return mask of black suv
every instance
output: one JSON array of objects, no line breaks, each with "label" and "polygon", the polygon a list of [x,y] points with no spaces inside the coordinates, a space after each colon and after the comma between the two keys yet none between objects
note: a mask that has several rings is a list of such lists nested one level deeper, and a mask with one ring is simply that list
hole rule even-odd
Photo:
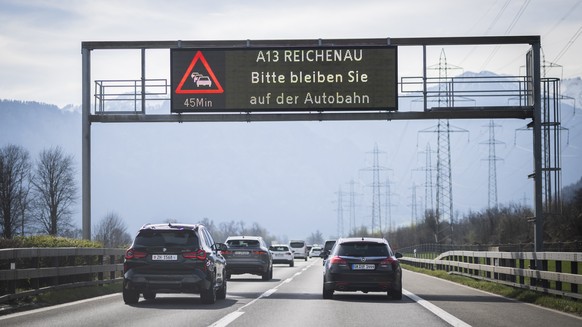
[{"label": "black suv", "polygon": [[219,252],[228,248],[222,243],[214,243],[213,239],[207,228],[199,224],[170,224],[147,224],[140,229],[131,246],[126,252],[124,263],[123,298],[126,304],[137,304],[141,293],[146,300],[154,300],[157,293],[189,293],[200,294],[201,301],[206,304],[213,304],[218,299],[226,299],[227,282],[224,277],[226,262]]},{"label": "black suv", "polygon": [[386,292],[389,298],[400,300],[402,296],[402,271],[398,260],[403,254],[393,252],[386,240],[382,238],[359,237],[338,239],[329,256],[324,262],[323,299],[331,299],[335,291],[361,291],[365,293],[372,292]]}]

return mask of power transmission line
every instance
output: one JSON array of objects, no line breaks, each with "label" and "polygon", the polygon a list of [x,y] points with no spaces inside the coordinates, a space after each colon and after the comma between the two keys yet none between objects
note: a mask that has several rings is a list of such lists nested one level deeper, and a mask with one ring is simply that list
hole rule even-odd
[{"label": "power transmission line", "polygon": [[379,153],[384,153],[379,151],[377,144],[377,142],[374,146],[373,155],[373,160],[372,167],[365,168],[360,170],[367,171],[372,171],[372,206],[371,229],[372,234],[377,227],[379,228],[381,233],[382,223],[381,197],[382,195],[381,188],[382,184],[380,181],[380,172],[388,169],[384,167],[379,165]]},{"label": "power transmission line", "polygon": [[[437,132],[437,157],[436,180],[436,210],[435,217],[438,230],[441,219],[448,218],[451,229],[451,241],[452,239],[453,215],[452,172],[450,144],[450,134],[453,132],[468,132],[467,130],[458,128],[451,128],[449,120],[440,119],[437,124],[436,130],[425,129],[420,132]],[[439,107],[449,107],[453,106],[454,99],[448,81],[448,71],[451,69],[447,62],[444,50],[442,50],[438,65],[439,77],[439,82],[438,99]],[[438,235],[434,235],[438,242]]]},{"label": "power transmission line", "polygon": [[502,160],[496,156],[496,145],[504,143],[495,139],[495,127],[501,127],[500,125],[496,125],[492,119],[488,124],[489,132],[489,138],[487,142],[481,142],[481,144],[487,144],[489,148],[489,153],[488,158],[483,160],[488,161],[489,165],[488,166],[489,172],[488,177],[488,208],[492,209],[496,209],[498,206],[497,179],[497,175],[496,162]]},{"label": "power transmission line", "polygon": [[582,33],[582,26],[580,26],[580,27],[574,34],[564,47],[558,54],[554,60],[552,61],[554,62],[558,62],[561,58],[570,48],[575,42]]}]

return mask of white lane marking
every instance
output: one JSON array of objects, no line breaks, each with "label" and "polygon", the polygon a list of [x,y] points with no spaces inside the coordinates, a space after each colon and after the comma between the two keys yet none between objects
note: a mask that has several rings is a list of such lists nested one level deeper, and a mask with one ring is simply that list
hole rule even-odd
[{"label": "white lane marking", "polygon": [[439,317],[440,318],[452,326],[461,327],[472,327],[468,324],[447,312],[428,301],[427,301],[408,291],[404,289],[402,291],[405,296],[416,302]]},{"label": "white lane marking", "polygon": [[284,284],[291,282],[294,278],[300,275],[315,263],[311,263],[311,264],[307,266],[300,271],[296,273],[291,277],[281,282],[273,288],[268,290],[260,295],[259,296],[240,308],[238,310],[227,315],[221,319],[210,325],[210,327],[225,327],[236,319],[244,314],[243,309],[251,305],[263,297],[267,297],[271,295],[276,292],[278,288]]},{"label": "white lane marking", "polygon": [[264,297],[268,297],[272,294],[276,292],[278,290],[275,288],[273,289],[271,289],[267,291],[264,293],[263,294]]},{"label": "white lane marking", "polygon": [[209,326],[212,327],[225,327],[236,319],[244,314],[244,312],[240,311],[235,311],[225,316],[221,319]]},{"label": "white lane marking", "polygon": [[293,278],[289,278],[285,280],[282,282],[282,284],[291,282]]}]

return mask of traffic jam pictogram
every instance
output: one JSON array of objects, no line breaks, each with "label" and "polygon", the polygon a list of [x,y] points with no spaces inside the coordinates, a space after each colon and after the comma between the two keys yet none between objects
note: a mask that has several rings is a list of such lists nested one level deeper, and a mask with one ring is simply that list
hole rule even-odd
[{"label": "traffic jam pictogram", "polygon": [[[175,91],[176,94],[212,94],[223,93],[224,90],[214,73],[208,62],[201,51],[197,51],[188,68],[182,78]],[[201,68],[200,70],[194,71],[195,68]],[[205,74],[200,72],[205,72]]]}]

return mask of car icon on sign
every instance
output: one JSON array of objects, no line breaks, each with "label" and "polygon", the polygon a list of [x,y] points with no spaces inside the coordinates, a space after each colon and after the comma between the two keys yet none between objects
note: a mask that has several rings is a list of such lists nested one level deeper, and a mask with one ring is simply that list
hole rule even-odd
[{"label": "car icon on sign", "polygon": [[204,86],[208,86],[208,87],[212,86],[212,83],[209,77],[207,76],[199,76],[196,81],[196,85],[197,87]]}]

